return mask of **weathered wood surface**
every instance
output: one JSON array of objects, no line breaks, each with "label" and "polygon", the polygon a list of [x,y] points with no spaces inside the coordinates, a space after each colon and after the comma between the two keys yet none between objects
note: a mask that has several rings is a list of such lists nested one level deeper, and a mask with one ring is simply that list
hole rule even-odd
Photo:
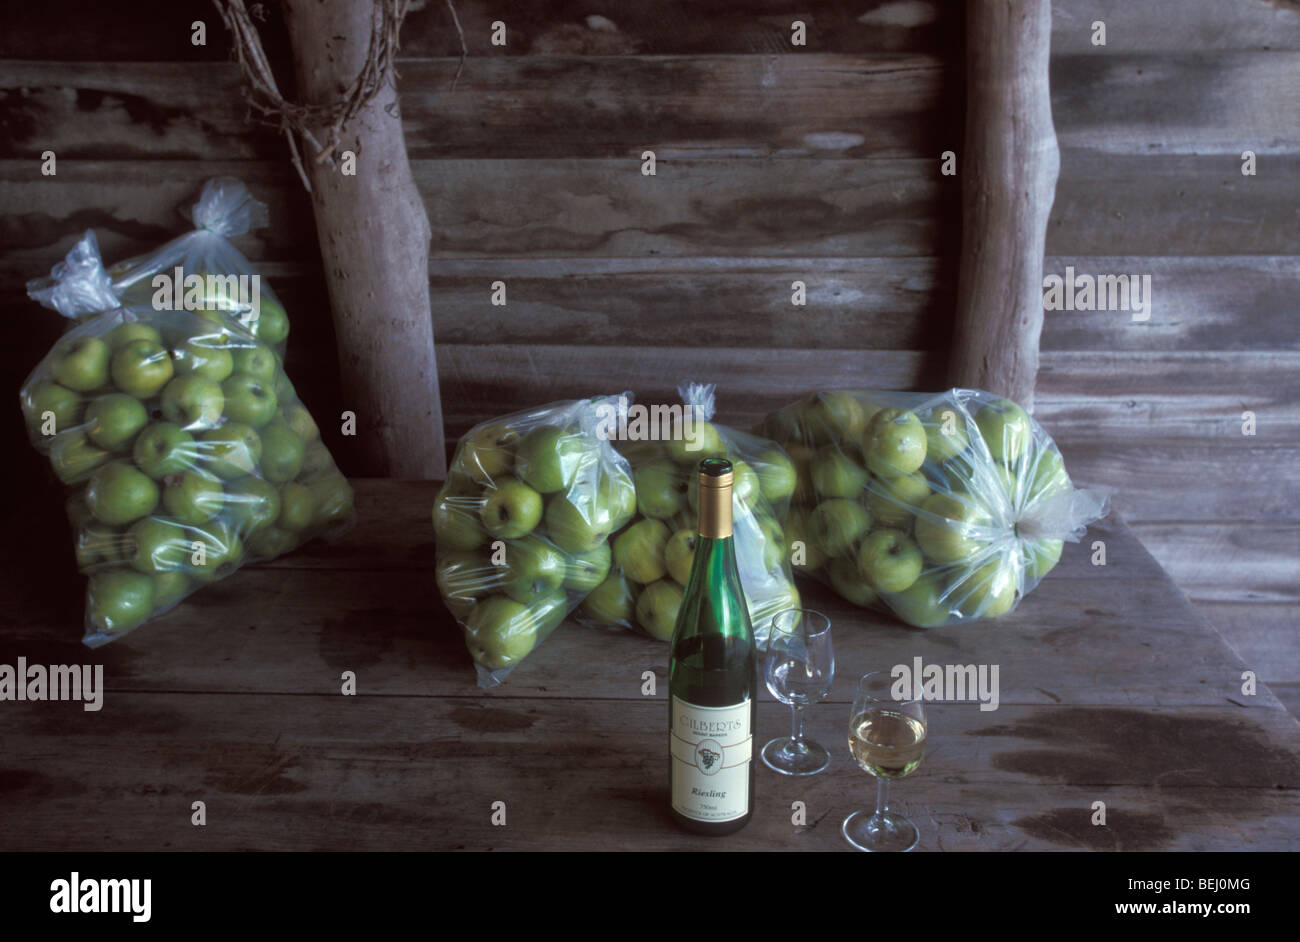
[{"label": "weathered wood surface", "polygon": [[[1264,687],[1255,698],[1240,694],[1241,662],[1195,612],[1121,521],[1108,519],[1090,534],[1109,543],[1108,566],[1092,567],[1084,547],[1069,547],[1061,565],[1016,612],[995,624],[920,632],[847,606],[820,587],[805,585],[805,599],[832,614],[840,679],[829,700],[810,711],[809,732],[836,752],[829,773],[793,783],[760,768],[756,820],[735,838],[712,843],[675,832],[662,810],[665,645],[625,633],[594,631],[566,622],[500,689],[478,691],[458,634],[435,594],[428,509],[435,489],[430,484],[357,481],[360,525],[336,547],[319,546],[205,589],[156,624],[96,652],[80,648],[79,601],[34,569],[0,623],[0,661],[104,663],[107,691],[103,712],[87,715],[75,704],[8,704],[0,714],[5,801],[0,808],[4,849],[253,849],[842,849],[839,819],[872,799],[869,778],[851,766],[842,745],[854,674],[921,656],[927,663],[997,663],[1002,704],[991,713],[966,703],[933,706],[928,760],[896,790],[897,801],[922,827],[922,849],[1297,849],[1300,728]],[[786,731],[786,709],[768,701],[760,706],[759,739]],[[341,671],[357,671],[359,697],[337,694]],[[646,669],[660,679],[656,703],[639,693]],[[806,802],[809,827],[790,825],[790,802]],[[208,827],[188,823],[193,800],[207,802]],[[507,802],[507,827],[490,826],[491,802]],[[1088,823],[1095,800],[1108,803],[1108,827]]]}]

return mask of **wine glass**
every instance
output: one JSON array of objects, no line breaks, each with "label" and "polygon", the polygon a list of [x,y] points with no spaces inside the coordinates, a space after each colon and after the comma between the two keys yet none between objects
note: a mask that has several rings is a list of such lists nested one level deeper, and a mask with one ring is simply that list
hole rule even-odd
[{"label": "wine glass", "polygon": [[926,713],[921,699],[896,699],[893,689],[895,682],[890,671],[877,671],[863,675],[851,710],[849,728],[849,748],[858,765],[877,778],[877,799],[875,812],[855,811],[843,821],[842,833],[850,844],[862,851],[910,851],[918,843],[919,833],[915,825],[904,816],[888,810],[889,780],[903,777],[914,771],[922,761],[927,733]]},{"label": "wine glass", "polygon": [[761,756],[765,764],[775,771],[790,775],[811,775],[824,770],[830,762],[830,754],[825,747],[803,738],[803,709],[828,696],[833,682],[834,664],[829,618],[819,612],[803,609],[788,609],[774,616],[764,661],[765,683],[774,697],[792,708],[792,735],[771,740],[762,749]]}]

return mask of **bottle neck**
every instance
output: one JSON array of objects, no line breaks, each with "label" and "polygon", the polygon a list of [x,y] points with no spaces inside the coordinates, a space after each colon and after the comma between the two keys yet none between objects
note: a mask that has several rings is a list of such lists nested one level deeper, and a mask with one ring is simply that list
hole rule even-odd
[{"label": "bottle neck", "polygon": [[711,540],[730,539],[733,533],[732,514],[732,487],[730,483],[722,486],[711,486],[701,481],[699,491],[699,508],[698,535],[703,539]]}]

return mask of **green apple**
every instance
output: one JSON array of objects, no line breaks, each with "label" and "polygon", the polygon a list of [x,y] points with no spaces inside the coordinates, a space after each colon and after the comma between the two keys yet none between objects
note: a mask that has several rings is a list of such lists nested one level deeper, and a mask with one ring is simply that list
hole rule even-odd
[{"label": "green apple", "polygon": [[671,578],[682,586],[686,585],[693,564],[697,534],[696,530],[689,528],[682,528],[672,534],[665,545],[664,554],[665,567]]},{"label": "green apple", "polygon": [[143,623],[152,612],[153,600],[153,584],[150,576],[127,569],[116,569],[94,574],[90,578],[87,591],[87,608],[90,620],[94,627],[105,633],[121,633],[132,629]]},{"label": "green apple", "polygon": [[761,513],[754,513],[761,534],[762,548],[762,562],[763,570],[770,573],[776,571],[780,567],[786,551],[786,542],[784,530],[774,518]]},{"label": "green apple", "polygon": [[305,451],[304,442],[284,422],[274,422],[261,429],[262,453],[260,466],[263,477],[275,483],[284,483],[296,477],[301,472]]},{"label": "green apple", "polygon": [[221,482],[206,474],[195,471],[186,471],[179,475],[168,477],[162,495],[162,503],[168,514],[187,524],[200,525],[212,520],[225,506],[225,494]]},{"label": "green apple", "polygon": [[557,589],[536,599],[528,605],[529,615],[538,621],[538,641],[542,640],[563,622],[568,610],[568,599],[564,591]]},{"label": "green apple", "polygon": [[353,491],[346,477],[336,471],[312,482],[307,485],[312,497],[313,515],[312,528],[325,527],[346,520],[351,517],[353,510]]},{"label": "green apple", "polygon": [[784,529],[785,535],[784,547],[789,550],[792,566],[799,571],[814,572],[824,564],[826,557],[811,538],[807,516],[804,511],[792,508],[788,514]]},{"label": "green apple", "polygon": [[282,528],[294,531],[303,531],[313,522],[313,504],[311,492],[306,485],[291,482],[283,485],[279,492],[280,502],[280,512],[274,522]]},{"label": "green apple", "polygon": [[163,389],[161,395],[161,410],[165,419],[190,431],[195,431],[214,428],[220,423],[225,405],[222,387],[217,383],[198,374],[188,374],[173,378]]},{"label": "green apple", "polygon": [[128,530],[126,536],[128,559],[132,567],[140,572],[150,574],[162,572],[189,569],[191,539],[185,527],[179,522],[165,518],[147,517],[136,522]]},{"label": "green apple", "polygon": [[256,472],[265,459],[265,449],[263,439],[253,427],[243,423],[231,421],[213,429],[200,432],[195,446],[202,460],[202,466],[210,473],[226,480],[234,479]]},{"label": "green apple", "polygon": [[494,669],[510,667],[518,663],[532,651],[539,639],[539,620],[524,604],[502,596],[492,596],[477,603],[468,618],[465,631],[467,646],[475,660],[484,667]]},{"label": "green apple", "polygon": [[289,552],[299,545],[302,537],[295,532],[286,530],[274,525],[260,527],[248,537],[247,544],[251,556],[258,559],[272,559]]},{"label": "green apple", "polygon": [[661,579],[646,586],[641,592],[636,603],[636,617],[638,624],[657,640],[668,641],[672,638],[683,597],[683,589],[671,580]]},{"label": "green apple", "polygon": [[290,330],[289,319],[284,309],[277,300],[263,296],[253,325],[255,334],[259,340],[272,345],[281,344],[286,340]]},{"label": "green apple", "polygon": [[693,422],[693,427],[688,435],[683,423],[683,437],[670,439],[665,443],[667,452],[670,458],[680,465],[687,465],[693,469],[705,457],[725,455],[726,449],[716,428],[712,423],[697,419]]},{"label": "green apple", "polygon": [[260,344],[232,348],[233,372],[245,374],[261,380],[270,386],[279,365],[277,356],[267,347]]},{"label": "green apple", "polygon": [[108,383],[110,374],[111,347],[103,338],[89,336],[82,336],[63,341],[56,346],[50,358],[51,375],[56,383],[72,391],[87,392],[101,388]]},{"label": "green apple", "polygon": [[516,430],[506,425],[492,424],[473,429],[463,440],[458,450],[454,467],[479,482],[486,483],[508,473],[515,461],[515,450],[521,437]]},{"label": "green apple", "polygon": [[826,574],[832,586],[839,595],[856,605],[863,607],[871,607],[877,600],[877,594],[867,581],[861,577],[856,563],[851,557],[838,557],[830,560],[826,568]]},{"label": "green apple", "polygon": [[282,370],[278,370],[273,377],[273,388],[279,402],[287,402],[297,397],[293,386],[286,373]]},{"label": "green apple", "polygon": [[172,378],[174,370],[171,357],[166,348],[159,343],[146,340],[132,340],[113,353],[111,361],[111,374],[114,385],[121,391],[142,400],[156,396]]},{"label": "green apple", "polygon": [[815,507],[808,520],[809,535],[818,549],[830,557],[844,556],[852,552],[861,538],[870,528],[872,520],[869,511],[856,501],[839,498],[824,501]]},{"label": "green apple", "polygon": [[322,442],[318,440],[306,441],[304,449],[304,455],[302,468],[300,475],[304,478],[314,477],[335,470],[334,462],[328,450]]},{"label": "green apple", "polygon": [[808,446],[795,442],[785,444],[786,450],[796,470],[796,487],[791,499],[795,504],[810,505],[817,503],[818,499],[812,480],[811,467],[815,451]]},{"label": "green apple", "polygon": [[941,563],[953,563],[970,559],[982,551],[987,544],[989,534],[983,529],[991,526],[991,519],[981,505],[971,498],[955,494],[933,494],[922,503],[915,525],[915,538],[924,554],[931,559]]},{"label": "green apple", "polygon": [[154,481],[127,462],[119,460],[108,463],[96,469],[89,479],[86,492],[86,501],[91,511],[99,521],[112,525],[123,525],[150,514],[157,505],[159,497],[158,488]]},{"label": "green apple", "polygon": [[1016,599],[1016,574],[1014,568],[1003,565],[1001,559],[994,559],[981,566],[968,575],[952,592],[953,599],[957,601],[960,612],[968,618],[995,618],[1009,611]]},{"label": "green apple", "polygon": [[918,578],[910,587],[902,592],[888,595],[883,598],[896,615],[904,622],[916,627],[936,627],[945,623],[951,618],[951,613],[948,602],[943,598],[943,586],[933,573],[927,573]]},{"label": "green apple", "polygon": [[895,477],[917,471],[925,461],[927,450],[927,442],[925,428],[913,413],[898,409],[883,409],[872,417],[864,434],[864,451],[868,468],[879,477]]},{"label": "green apple", "polygon": [[589,552],[567,557],[564,584],[565,588],[581,592],[589,592],[603,582],[608,576],[611,566],[612,555],[608,542],[603,542]]},{"label": "green apple", "polygon": [[933,463],[942,463],[965,451],[969,443],[964,411],[953,405],[942,404],[931,409],[925,421],[927,445],[927,456]]},{"label": "green apple", "polygon": [[439,553],[435,570],[436,583],[446,606],[458,620],[463,621],[469,616],[478,598],[491,590],[502,575],[500,568],[492,566],[481,555],[466,551],[448,551]]},{"label": "green apple", "polygon": [[149,415],[143,404],[132,396],[122,393],[112,393],[96,397],[87,407],[85,415],[86,432],[89,439],[100,447],[114,451],[123,450],[148,423]]},{"label": "green apple", "polygon": [[22,393],[21,406],[27,425],[33,436],[46,433],[47,414],[52,420],[52,427],[48,429],[51,435],[75,427],[82,419],[83,398],[79,393],[49,380],[41,380],[25,388]]},{"label": "green apple", "polygon": [[635,493],[637,510],[644,516],[657,519],[666,519],[681,511],[686,503],[686,482],[677,465],[669,459],[659,459],[637,469],[635,473]]},{"label": "green apple", "polygon": [[615,563],[628,578],[640,584],[647,584],[663,578],[666,574],[664,555],[670,532],[662,521],[648,518],[634,523],[623,531],[613,541],[613,556]]},{"label": "green apple", "polygon": [[56,434],[50,445],[49,457],[53,471],[64,484],[72,484],[84,480],[111,457],[111,453],[100,448],[89,440],[84,430],[76,428]]},{"label": "green apple", "polygon": [[812,460],[811,472],[814,489],[821,498],[855,498],[860,495],[868,480],[868,472],[836,445],[832,444],[820,448]]},{"label": "green apple", "polygon": [[566,561],[564,556],[548,542],[534,536],[507,543],[505,553],[505,578],[503,589],[506,595],[515,601],[528,603],[552,592],[562,586],[566,572]]},{"label": "green apple", "polygon": [[215,519],[190,529],[191,542],[201,544],[201,553],[196,549],[191,557],[191,571],[195,579],[202,583],[214,582],[224,578],[239,569],[244,557],[244,546],[236,530],[219,519]]},{"label": "green apple", "polygon": [[246,372],[236,372],[222,382],[220,387],[225,399],[224,413],[231,421],[243,423],[258,429],[268,424],[277,412],[279,402],[269,381]]},{"label": "green apple", "polygon": [[489,492],[480,512],[480,518],[483,525],[491,535],[505,539],[517,539],[531,532],[541,520],[543,507],[541,495],[537,491],[513,477],[503,476],[497,480],[497,487]]},{"label": "green apple", "polygon": [[774,504],[789,499],[794,492],[797,484],[797,476],[795,467],[792,461],[778,449],[767,449],[754,462],[762,494],[769,502]]},{"label": "green apple", "polygon": [[229,335],[224,333],[194,335],[174,350],[173,355],[175,370],[179,376],[197,376],[219,385],[234,372],[234,360]]},{"label": "green apple", "polygon": [[172,607],[184,598],[190,592],[190,579],[185,573],[177,571],[155,573],[152,577],[152,588],[153,596],[152,613],[156,614]]},{"label": "green apple", "polygon": [[1065,469],[1062,457],[1058,451],[1045,447],[1032,451],[1030,459],[1030,469],[1031,481],[1028,502],[1071,489],[1072,483]]},{"label": "green apple", "polygon": [[610,625],[631,625],[635,614],[635,604],[636,600],[632,584],[620,573],[614,571],[586,596],[581,606],[582,611],[598,622]]},{"label": "green apple", "polygon": [[85,572],[110,566],[120,566],[126,559],[129,542],[123,530],[98,524],[92,519],[78,527],[74,545],[76,559],[79,571]]},{"label": "green apple", "polygon": [[140,322],[130,322],[120,324],[113,328],[104,338],[111,350],[116,351],[134,340],[142,340],[161,345],[162,337],[159,331],[150,325]]},{"label": "green apple", "polygon": [[1032,434],[1029,417],[1019,405],[1007,399],[1002,399],[984,405],[975,415],[975,423],[993,458],[1006,464],[1013,464],[1019,460],[1032,439]]},{"label": "green apple", "polygon": [[901,592],[913,584],[922,572],[923,562],[921,550],[907,534],[900,530],[889,528],[880,528],[869,533],[859,548],[857,562],[859,573],[878,592]]},{"label": "green apple", "polygon": [[488,539],[479,522],[481,510],[487,502],[482,499],[448,495],[443,493],[435,502],[432,514],[437,546],[441,549],[452,550],[472,550],[482,545]]},{"label": "green apple", "polygon": [[[239,533],[246,536],[264,527],[280,521],[282,515],[282,503],[280,493],[273,484],[255,476],[249,475],[231,482],[225,489],[225,512],[228,521]],[[285,485],[297,487],[302,485]]]},{"label": "green apple", "polygon": [[620,468],[615,471],[602,475],[597,492],[597,502],[607,509],[611,519],[611,532],[620,528],[637,513],[638,495],[632,478]]},{"label": "green apple", "polygon": [[548,494],[567,489],[581,468],[597,460],[595,451],[583,437],[554,426],[539,426],[528,432],[519,443],[515,469],[520,480],[541,494]]},{"label": "green apple", "polygon": [[607,539],[613,529],[614,520],[610,508],[601,501],[586,502],[582,508],[576,505],[564,494],[556,494],[547,502],[545,510],[545,528],[550,538],[560,549],[569,554],[580,554],[590,552]]},{"label": "green apple", "polygon": [[158,422],[147,427],[136,437],[132,451],[133,460],[138,468],[155,481],[160,481],[169,475],[179,474],[198,465],[199,451],[192,435],[174,423]]},{"label": "green apple", "polygon": [[861,440],[867,417],[862,404],[852,393],[841,391],[823,391],[814,395],[804,411],[803,420],[814,442],[842,441],[857,442]]},{"label": "green apple", "polygon": [[1032,586],[1042,579],[1059,562],[1063,548],[1063,541],[1055,539],[1042,539],[1033,541],[1027,541],[1022,545],[1027,587]]},{"label": "green apple", "polygon": [[925,477],[920,472],[889,478],[873,478],[868,485],[867,506],[871,512],[876,525],[903,530],[911,529],[915,512],[930,495],[931,489]]},{"label": "green apple", "polygon": [[301,403],[292,403],[283,407],[282,414],[284,421],[295,434],[305,442],[311,442],[317,439],[319,435],[319,428],[310,413]]}]

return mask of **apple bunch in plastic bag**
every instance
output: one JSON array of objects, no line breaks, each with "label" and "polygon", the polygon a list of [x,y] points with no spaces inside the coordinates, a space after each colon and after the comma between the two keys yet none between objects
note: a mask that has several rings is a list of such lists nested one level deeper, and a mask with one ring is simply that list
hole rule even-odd
[{"label": "apple bunch in plastic bag", "polygon": [[602,399],[560,402],[499,418],[473,428],[459,441],[446,482],[434,502],[433,521],[437,542],[436,579],[445,604],[461,626],[482,687],[495,686],[542,642],[610,571],[611,551],[607,539],[634,515],[637,503],[627,462],[598,431]]},{"label": "apple bunch in plastic bag", "polygon": [[938,394],[850,391],[821,391],[767,416],[760,429],[783,444],[797,468],[798,483],[786,525],[787,538],[796,542],[794,568],[825,582],[851,603],[887,610],[912,626],[929,627],[997,617],[1011,610],[1058,562],[1065,540],[1078,541],[1089,523],[1106,513],[1106,492],[1074,488],[1054,441],[1018,404],[981,391],[954,389]]},{"label": "apple bunch in plastic bag", "polygon": [[251,562],[281,556],[313,537],[342,529],[352,517],[352,491],[320,439],[315,421],[298,398],[277,354],[232,319],[136,306],[120,307],[90,232],[48,278],[31,283],[30,290],[78,324],[54,345],[24,383],[19,395],[31,442],[48,457],[56,476],[71,490],[66,509],[75,531],[77,566],[88,578],[84,641],[93,647],[111,641],[173,607],[187,595]]},{"label": "apple bunch in plastic bag", "polygon": [[765,645],[772,618],[779,611],[798,606],[799,594],[793,583],[787,543],[780,521],[796,485],[795,468],[776,443],[710,422],[715,412],[714,385],[688,384],[678,388],[685,409],[694,409],[693,434],[662,440],[627,441],[619,444],[634,470],[637,514],[612,540],[614,564],[609,576],[588,595],[578,611],[583,622],[640,629],[659,640],[670,640],[693,560],[698,524],[698,465],[707,456],[727,457],[733,463],[733,530],[738,569],[758,644]]}]

